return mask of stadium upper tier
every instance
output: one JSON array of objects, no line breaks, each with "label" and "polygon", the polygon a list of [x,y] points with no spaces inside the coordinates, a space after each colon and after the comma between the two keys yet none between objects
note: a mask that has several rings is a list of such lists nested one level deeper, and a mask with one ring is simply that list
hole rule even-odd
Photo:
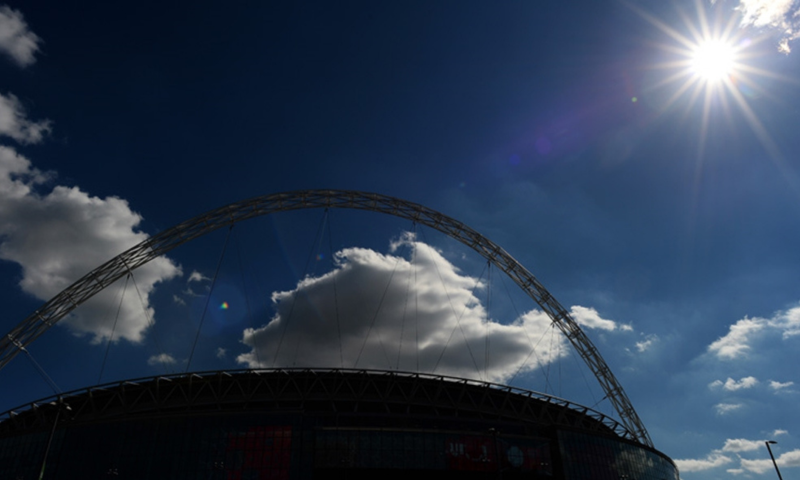
[{"label": "stadium upper tier", "polygon": [[211,372],[155,377],[98,386],[51,397],[0,415],[0,463],[4,478],[38,478],[44,464],[44,478],[73,479],[104,477],[163,479],[194,478],[234,479],[319,478],[336,473],[358,477],[402,470],[433,473],[442,478],[510,478],[678,480],[678,472],[671,460],[656,450],[636,441],[634,435],[618,422],[588,408],[547,395],[501,385],[458,378],[402,372],[328,369],[276,369],[255,371]]}]

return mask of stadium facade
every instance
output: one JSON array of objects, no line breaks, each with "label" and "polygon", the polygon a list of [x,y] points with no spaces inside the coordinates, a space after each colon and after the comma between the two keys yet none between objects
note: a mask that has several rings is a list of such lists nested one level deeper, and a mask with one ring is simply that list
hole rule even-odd
[{"label": "stadium facade", "polygon": [[0,479],[219,479],[368,478],[394,473],[454,478],[536,478],[582,480],[678,480],[677,468],[667,456],[637,440],[622,424],[598,412],[554,397],[511,387],[471,380],[412,373],[361,370],[278,369],[190,374],[156,377],[99,386],[59,395],[5,413],[0,416]]}]

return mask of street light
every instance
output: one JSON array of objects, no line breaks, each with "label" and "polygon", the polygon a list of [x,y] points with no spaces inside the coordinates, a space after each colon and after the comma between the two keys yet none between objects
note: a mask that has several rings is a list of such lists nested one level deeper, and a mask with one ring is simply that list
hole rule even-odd
[{"label": "street light", "polygon": [[771,450],[770,444],[777,444],[777,442],[773,440],[768,440],[770,441],[765,441],[765,443],[771,458],[776,470],[779,480],[782,480],[782,477],[777,465],[775,458]]}]

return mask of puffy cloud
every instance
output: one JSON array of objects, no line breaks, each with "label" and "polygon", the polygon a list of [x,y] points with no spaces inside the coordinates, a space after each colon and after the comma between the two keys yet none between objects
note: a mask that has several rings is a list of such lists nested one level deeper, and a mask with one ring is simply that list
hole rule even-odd
[{"label": "puffy cloud", "polygon": [[722,449],[725,452],[736,452],[734,453],[753,451],[763,448],[763,440],[732,439],[727,439]]},{"label": "puffy cloud", "polygon": [[147,362],[149,366],[164,365],[171,365],[177,363],[176,359],[170,355],[166,353],[162,353],[158,355],[154,355],[149,358]]},{"label": "puffy cloud", "polygon": [[706,457],[701,459],[678,459],[674,460],[679,469],[682,473],[691,472],[696,472],[708,470],[729,464],[734,460],[718,452],[713,452]]},{"label": "puffy cloud", "polygon": [[722,380],[717,380],[708,385],[711,388],[717,388],[721,387],[725,390],[730,391],[735,391],[743,389],[748,389],[756,386],[759,382],[755,377],[749,376],[750,377],[745,377],[737,381],[729,377],[725,382],[720,381]]},{"label": "puffy cloud", "polygon": [[4,5],[0,7],[0,51],[9,56],[19,65],[23,67],[29,66],[35,62],[35,55],[40,48],[41,40],[37,35],[30,30],[21,13]]},{"label": "puffy cloud", "polygon": [[222,359],[226,357],[227,353],[227,349],[220,347],[218,347],[216,353],[216,357],[220,359]]},{"label": "puffy cloud", "polygon": [[752,344],[765,335],[779,333],[784,341],[800,334],[800,307],[795,307],[787,311],[778,312],[770,319],[757,317],[753,318],[745,317],[729,327],[729,332],[715,341],[708,347],[708,351],[721,359],[730,360],[745,357],[752,349]]},{"label": "puffy cloud", "polygon": [[[77,187],[55,186],[49,193],[41,194],[37,191],[49,178],[32,166],[29,160],[7,147],[0,147],[0,259],[15,262],[22,267],[21,289],[41,300],[48,300],[85,274],[121,252],[146,239],[148,235],[135,229],[141,221],[141,216],[132,211],[125,200],[116,197],[100,198],[91,196]],[[160,257],[137,269],[123,296],[124,279],[105,289],[62,321],[79,334],[90,334],[97,343],[113,335],[115,339],[124,338],[133,342],[140,342],[155,313],[148,303],[149,295],[158,283],[180,275],[180,268],[167,258]]]},{"label": "puffy cloud", "polygon": [[24,108],[16,96],[10,94],[7,96],[0,94],[0,136],[6,136],[11,138],[20,143],[27,144],[38,143],[51,131],[51,124],[50,120],[32,121],[28,119]]},{"label": "puffy cloud", "polygon": [[743,407],[743,404],[720,403],[714,406],[716,410],[718,415],[725,415],[734,411],[738,410]]},{"label": "puffy cloud", "polygon": [[[347,248],[335,253],[336,267],[325,275],[302,279],[294,290],[272,293],[276,313],[265,326],[244,330],[242,342],[252,349],[236,358],[251,367],[268,366],[336,366],[424,371],[489,380],[500,381],[513,375],[522,364],[524,371],[551,362],[567,353],[566,339],[555,330],[546,314],[538,310],[529,311],[508,325],[490,321],[474,291],[485,288],[477,279],[463,275],[434,248],[418,241],[410,233],[392,244],[391,254],[382,254],[366,248]],[[588,325],[607,330],[614,323],[600,318],[592,308],[572,307]],[[402,246],[414,253],[408,258],[395,253]]]},{"label": "puffy cloud", "polygon": [[773,437],[775,437],[783,435],[788,435],[788,431],[786,430],[780,429],[776,429],[772,434]]},{"label": "puffy cloud", "polygon": [[738,382],[732,379],[733,378],[728,378],[725,383],[723,387],[726,390],[731,391],[735,391],[743,389],[748,389],[753,387],[759,383],[759,382],[755,377],[750,376],[741,378]]},{"label": "puffy cloud", "polygon": [[775,29],[780,32],[779,50],[787,54],[791,51],[789,42],[800,37],[800,8],[797,0],[740,0],[737,8],[742,14],[741,25],[746,26],[753,26],[759,28],[765,27]]}]

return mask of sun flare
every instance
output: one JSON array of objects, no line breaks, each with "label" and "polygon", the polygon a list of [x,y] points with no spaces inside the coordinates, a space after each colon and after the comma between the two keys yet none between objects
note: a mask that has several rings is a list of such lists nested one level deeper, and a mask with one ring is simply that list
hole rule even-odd
[{"label": "sun flare", "polygon": [[735,51],[732,45],[720,40],[708,40],[696,46],[691,57],[691,69],[693,73],[703,80],[710,82],[717,82],[730,77],[733,72],[736,58]]},{"label": "sun flare", "polygon": [[758,66],[762,48],[758,48],[759,44],[770,39],[765,35],[754,35],[754,31],[742,28],[740,14],[724,8],[721,1],[708,3],[704,0],[694,0],[694,11],[677,8],[678,21],[670,24],[633,4],[627,5],[665,36],[665,42],[656,44],[661,52],[660,60],[652,64],[653,71],[663,72],[663,76],[648,87],[651,91],[660,95],[658,110],[665,112],[682,104],[684,118],[699,114],[698,157],[702,157],[710,126],[724,121],[729,124],[738,118],[746,121],[765,149],[775,159],[780,158],[780,151],[751,104],[773,97],[765,85],[776,80],[796,84],[800,82]]}]

